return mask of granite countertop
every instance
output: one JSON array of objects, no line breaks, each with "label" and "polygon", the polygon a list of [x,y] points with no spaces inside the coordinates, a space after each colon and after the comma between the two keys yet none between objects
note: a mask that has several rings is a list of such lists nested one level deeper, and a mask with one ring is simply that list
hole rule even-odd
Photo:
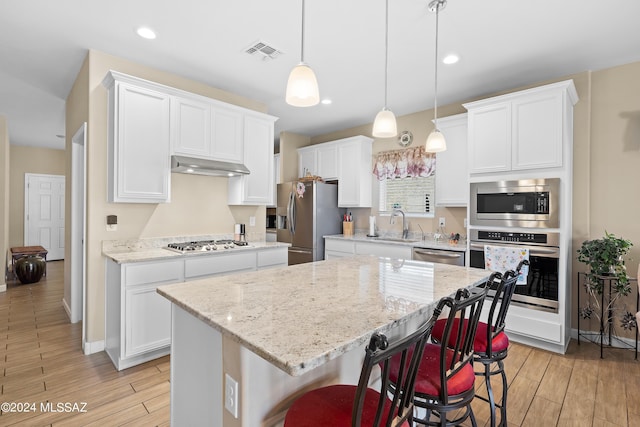
[{"label": "granite countertop", "polygon": [[266,250],[291,246],[288,243],[259,241],[249,241],[249,246],[238,246],[229,250],[221,250],[183,254],[165,248],[169,242],[197,240],[212,240],[227,239],[230,237],[220,237],[198,236],[196,237],[178,237],[122,241],[103,241],[103,255],[119,264],[137,262],[152,261],[156,260],[189,258],[201,256],[213,256],[247,251]]},{"label": "granite countertop", "polygon": [[479,269],[416,261],[402,261],[363,255],[219,277],[214,277],[172,285],[159,286],[157,291],[172,302],[292,376],[300,375],[366,343],[373,332],[387,332],[411,320],[426,319],[432,312],[437,301],[443,297],[454,294],[458,288],[481,284],[487,277],[487,271]]},{"label": "granite countertop", "polygon": [[[450,244],[447,239],[438,242],[432,238],[428,238],[422,241],[420,237],[415,237],[411,238],[406,241],[386,240],[384,238],[388,236],[371,237],[367,236],[365,233],[357,232],[353,235],[345,235],[341,234],[337,235],[327,235],[323,237],[326,239],[337,239],[357,241],[384,244],[405,246],[422,248],[446,250],[460,252],[466,252],[466,241],[461,241],[457,244]],[[396,238],[400,236],[394,236],[396,235],[387,237]]]}]

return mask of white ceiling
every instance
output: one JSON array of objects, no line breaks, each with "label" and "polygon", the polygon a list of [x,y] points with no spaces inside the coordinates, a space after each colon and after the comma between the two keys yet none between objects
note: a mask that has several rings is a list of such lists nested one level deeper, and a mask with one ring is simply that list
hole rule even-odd
[{"label": "white ceiling", "polygon": [[[266,103],[269,113],[281,118],[276,124],[276,136],[281,129],[311,136],[371,122],[384,103],[384,0],[306,0],[305,60],[316,72],[322,97],[332,98],[334,104],[303,108],[290,107],[283,100],[289,70],[300,61],[301,0],[106,0],[1,0],[0,5],[0,114],[7,116],[11,144],[63,148],[64,140],[55,136],[64,134],[64,103],[88,49],[94,49],[209,84]],[[462,58],[456,65],[439,65],[439,105],[443,105],[581,71],[596,70],[640,60],[640,0],[450,0],[440,15],[440,54],[456,51]],[[433,108],[435,15],[427,10],[428,0],[390,0],[388,107],[398,115]],[[260,39],[285,52],[278,59],[265,61],[243,53],[245,48]],[[154,42],[139,38],[134,30],[144,24],[159,33]]]}]

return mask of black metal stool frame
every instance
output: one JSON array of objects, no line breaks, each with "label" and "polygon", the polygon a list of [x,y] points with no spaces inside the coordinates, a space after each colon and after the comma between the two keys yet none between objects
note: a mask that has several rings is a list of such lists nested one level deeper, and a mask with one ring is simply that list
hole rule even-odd
[{"label": "black metal stool frame", "polygon": [[[487,345],[486,352],[475,352],[473,361],[483,364],[483,371],[475,371],[476,376],[484,376],[488,395],[488,398],[478,395],[476,397],[490,404],[491,416],[491,426],[496,427],[496,416],[495,412],[496,408],[500,409],[501,415],[500,426],[507,426],[507,392],[508,386],[503,361],[507,356],[508,352],[508,348],[497,352],[493,352],[492,345],[493,339],[499,334],[504,332],[506,316],[516,285],[522,266],[529,264],[527,260],[523,260],[518,265],[515,271],[509,270],[502,275],[502,279],[497,289],[490,308],[487,323]],[[496,403],[491,384],[491,377],[498,374],[501,375],[503,391],[500,403]],[[496,363],[498,369],[491,369],[492,363]],[[496,310],[500,301],[502,302],[497,313]]]}]

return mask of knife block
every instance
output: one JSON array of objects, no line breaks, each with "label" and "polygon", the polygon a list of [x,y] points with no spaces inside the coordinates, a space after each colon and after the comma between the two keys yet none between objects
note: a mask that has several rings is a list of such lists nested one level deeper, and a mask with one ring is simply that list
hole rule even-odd
[{"label": "knife block", "polygon": [[348,236],[350,236],[354,234],[354,223],[352,222],[348,222],[344,221],[343,224],[343,235]]}]

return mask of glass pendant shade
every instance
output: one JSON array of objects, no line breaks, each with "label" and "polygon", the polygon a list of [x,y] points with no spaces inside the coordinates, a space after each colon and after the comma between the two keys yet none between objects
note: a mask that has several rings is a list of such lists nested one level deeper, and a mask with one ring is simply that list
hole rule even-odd
[{"label": "glass pendant shade", "polygon": [[317,105],[320,101],[318,84],[314,71],[306,64],[302,61],[290,73],[287,85],[286,94],[286,102],[290,105],[298,107],[305,107]]},{"label": "glass pendant shade", "polygon": [[397,136],[397,127],[396,118],[393,112],[385,108],[383,108],[376,116],[374,121],[372,135],[379,138],[389,138]]},{"label": "glass pendant shade", "polygon": [[444,136],[438,129],[434,129],[429,135],[426,142],[425,151],[433,153],[445,151],[447,149],[445,140]]}]

